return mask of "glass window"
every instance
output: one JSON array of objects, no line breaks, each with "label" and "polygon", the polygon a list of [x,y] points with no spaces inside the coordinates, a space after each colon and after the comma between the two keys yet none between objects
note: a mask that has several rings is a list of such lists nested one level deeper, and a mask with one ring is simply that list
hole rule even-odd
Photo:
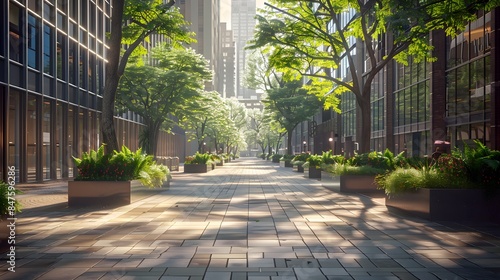
[{"label": "glass window", "polygon": [[72,156],[76,156],[79,155],[78,151],[76,150],[75,135],[75,115],[77,111],[77,107],[71,106],[70,105],[68,109],[67,140],[67,145],[65,148],[66,150],[64,154],[67,156],[66,160],[68,164],[68,177],[72,178],[74,175],[74,163],[72,157]]},{"label": "glass window", "polygon": [[469,88],[470,90],[469,81],[469,65],[465,65],[458,68],[457,71],[457,77],[456,100],[456,105],[457,115],[468,113],[470,111],[469,102]]},{"label": "glass window", "polygon": [[51,75],[53,74],[53,60],[54,62],[53,55],[53,32],[51,27],[45,24],[44,25],[44,32],[43,53],[43,62],[44,72]]},{"label": "glass window", "polygon": [[42,10],[40,8],[41,6],[41,0],[29,0],[28,3],[28,8],[32,11],[36,13],[38,13]]},{"label": "glass window", "polygon": [[84,27],[85,28],[87,28],[87,22],[88,12],[87,5],[88,1],[81,1],[80,19],[80,25]]},{"label": "glass window", "polygon": [[96,17],[96,9],[95,4],[94,4],[91,2],[89,2],[89,32],[94,35],[96,34],[96,22],[97,24]]},{"label": "glass window", "polygon": [[20,8],[18,6],[11,3],[9,13],[9,35],[10,39],[9,43],[10,59],[17,61],[21,63],[23,62],[23,56],[22,35],[21,23],[22,17]]},{"label": "glass window", "polygon": [[63,140],[63,121],[65,117],[63,113],[65,108],[64,104],[60,102],[57,102],[56,105],[55,131],[55,138],[54,136],[55,144],[55,154],[54,152],[55,157],[54,161],[56,170],[55,169],[56,179],[61,179],[66,171],[62,169],[64,165],[63,160],[63,149],[64,145]]},{"label": "glass window", "polygon": [[44,4],[44,19],[52,23],[54,22],[54,7],[49,4],[46,1]]},{"label": "glass window", "polygon": [[27,170],[28,182],[36,181],[37,159],[37,144],[41,143],[37,140],[37,130],[38,132],[37,119],[38,115],[37,108],[37,97],[29,94],[28,99],[26,126],[26,130],[27,158]]},{"label": "glass window", "polygon": [[8,136],[8,166],[16,166],[16,182],[19,182],[19,171],[21,167],[20,164],[20,151],[21,143],[20,132],[22,131],[21,124],[21,110],[20,93],[15,90],[11,90],[9,96],[9,110],[8,121],[9,125],[8,127],[9,131]]},{"label": "glass window", "polygon": [[65,15],[59,12],[57,14],[57,27],[61,30],[66,32],[66,25],[67,27],[66,17]]},{"label": "glass window", "polygon": [[80,52],[79,65],[79,85],[81,88],[85,88],[86,86],[86,73],[85,73],[87,65],[87,58],[85,50]]},{"label": "glass window", "polygon": [[52,112],[51,111],[53,102],[49,101],[44,101],[42,107],[42,135],[43,139],[42,148],[42,172],[43,170],[42,179],[50,179],[51,167],[51,124],[52,124],[51,120],[51,116]]},{"label": "glass window", "polygon": [[76,79],[78,60],[78,47],[77,43],[71,40],[70,39],[69,47],[68,68],[69,74],[68,72],[69,78],[70,79],[68,79],[70,83],[76,85],[77,83],[77,77]]},{"label": "glass window", "polygon": [[452,116],[456,115],[455,97],[457,80],[456,79],[456,72],[457,71],[453,70],[448,72],[446,77],[447,83],[447,94],[446,98],[447,108],[447,112],[448,116]]},{"label": "glass window", "polygon": [[28,66],[32,68],[37,69],[38,67],[38,59],[39,61],[38,55],[39,57],[38,47],[40,39],[39,32],[38,27],[39,29],[39,23],[38,19],[34,16],[30,14],[28,16],[28,36],[27,40],[28,50]]},{"label": "glass window", "polygon": [[58,33],[57,38],[57,50],[56,48],[57,54],[57,78],[61,79],[65,79],[66,71],[65,72],[66,66],[66,40],[65,36],[62,34]]},{"label": "glass window", "polygon": [[484,59],[479,59],[471,63],[471,83],[470,96],[471,110],[472,112],[477,111],[483,111],[484,109],[485,85],[485,78]]},{"label": "glass window", "polygon": [[69,5],[69,15],[74,21],[78,22],[78,1],[68,1]]},{"label": "glass window", "polygon": [[95,55],[91,53],[89,53],[88,72],[88,90],[95,93],[96,89],[95,84],[95,70],[96,66],[95,59]]},{"label": "glass window", "polygon": [[[64,13],[66,13],[67,3],[68,1],[67,0],[58,0],[57,3],[57,8]],[[77,2],[75,1],[69,1],[70,2]]]}]

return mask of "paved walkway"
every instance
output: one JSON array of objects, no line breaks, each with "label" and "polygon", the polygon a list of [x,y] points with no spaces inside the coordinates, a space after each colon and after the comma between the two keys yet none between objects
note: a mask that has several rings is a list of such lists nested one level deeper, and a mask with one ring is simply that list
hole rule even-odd
[{"label": "paved walkway", "polygon": [[470,225],[456,224],[443,224],[390,214],[380,200],[360,195],[345,195],[323,188],[320,181],[306,178],[288,168],[281,168],[272,163],[256,159],[241,159],[205,174],[175,173],[169,190],[153,190],[135,198],[132,204],[114,209],[69,209],[64,202],[64,186],[54,186],[44,190],[29,190],[21,197],[29,206],[19,217],[16,226],[16,272],[7,272],[6,254],[2,256],[0,279],[12,279],[195,279],[237,280],[242,279],[479,279],[500,279],[500,230],[497,226],[485,224]]}]

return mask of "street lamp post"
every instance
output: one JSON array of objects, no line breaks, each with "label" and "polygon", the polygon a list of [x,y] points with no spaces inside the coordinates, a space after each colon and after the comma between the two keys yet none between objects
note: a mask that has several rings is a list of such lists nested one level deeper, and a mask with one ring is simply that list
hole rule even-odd
[{"label": "street lamp post", "polygon": [[304,139],[303,144],[303,152],[306,153],[307,149],[306,144],[307,146],[307,143]]}]

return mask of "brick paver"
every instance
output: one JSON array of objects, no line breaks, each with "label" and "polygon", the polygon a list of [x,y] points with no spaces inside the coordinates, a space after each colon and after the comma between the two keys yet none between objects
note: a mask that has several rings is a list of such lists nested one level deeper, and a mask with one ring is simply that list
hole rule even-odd
[{"label": "brick paver", "polygon": [[189,174],[174,172],[174,178],[168,190],[135,189],[132,204],[112,209],[72,209],[66,207],[66,187],[64,183],[41,189],[26,188],[25,194],[19,197],[26,209],[18,217],[16,228],[16,273],[7,272],[6,253],[2,253],[0,279],[269,279],[500,279],[500,230],[498,225],[442,223],[395,215],[388,212],[381,199],[354,194],[341,194],[322,187],[320,181],[304,178],[302,174],[266,161],[254,159],[239,159],[205,174]]}]

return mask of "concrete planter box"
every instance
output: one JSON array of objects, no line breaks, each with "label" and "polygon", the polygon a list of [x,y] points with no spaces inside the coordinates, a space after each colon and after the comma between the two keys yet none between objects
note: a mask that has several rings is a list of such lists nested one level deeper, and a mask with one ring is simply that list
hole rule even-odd
[{"label": "concrete planter box", "polygon": [[224,165],[224,161],[222,159],[221,161],[216,163],[216,166],[223,166]]},{"label": "concrete planter box", "polygon": [[292,163],[291,165],[291,160],[280,160],[280,167],[293,167]]},{"label": "concrete planter box", "polygon": [[100,207],[105,206],[121,206],[130,204],[131,200],[131,181],[68,181],[68,207],[79,207],[96,206]]},{"label": "concrete planter box", "polygon": [[418,190],[397,194],[386,198],[385,203],[389,210],[413,215],[430,220],[439,221],[473,221],[500,223],[500,193],[490,194],[478,189],[429,189],[423,188]]},{"label": "concrete planter box", "polygon": [[303,169],[302,164],[298,165],[293,165],[293,171],[303,173],[304,171],[304,167]]},{"label": "concrete planter box", "polygon": [[321,169],[317,169],[316,167],[311,167],[313,168],[307,167],[309,168],[304,168],[304,176],[308,178],[322,179],[321,178]]},{"label": "concrete planter box", "polygon": [[185,164],[184,167],[184,173],[207,173],[208,171],[208,165],[206,164]]},{"label": "concrete planter box", "polygon": [[378,186],[375,181],[375,175],[340,175],[340,192],[353,193],[378,193],[383,194],[385,190],[378,189],[377,190]]}]

